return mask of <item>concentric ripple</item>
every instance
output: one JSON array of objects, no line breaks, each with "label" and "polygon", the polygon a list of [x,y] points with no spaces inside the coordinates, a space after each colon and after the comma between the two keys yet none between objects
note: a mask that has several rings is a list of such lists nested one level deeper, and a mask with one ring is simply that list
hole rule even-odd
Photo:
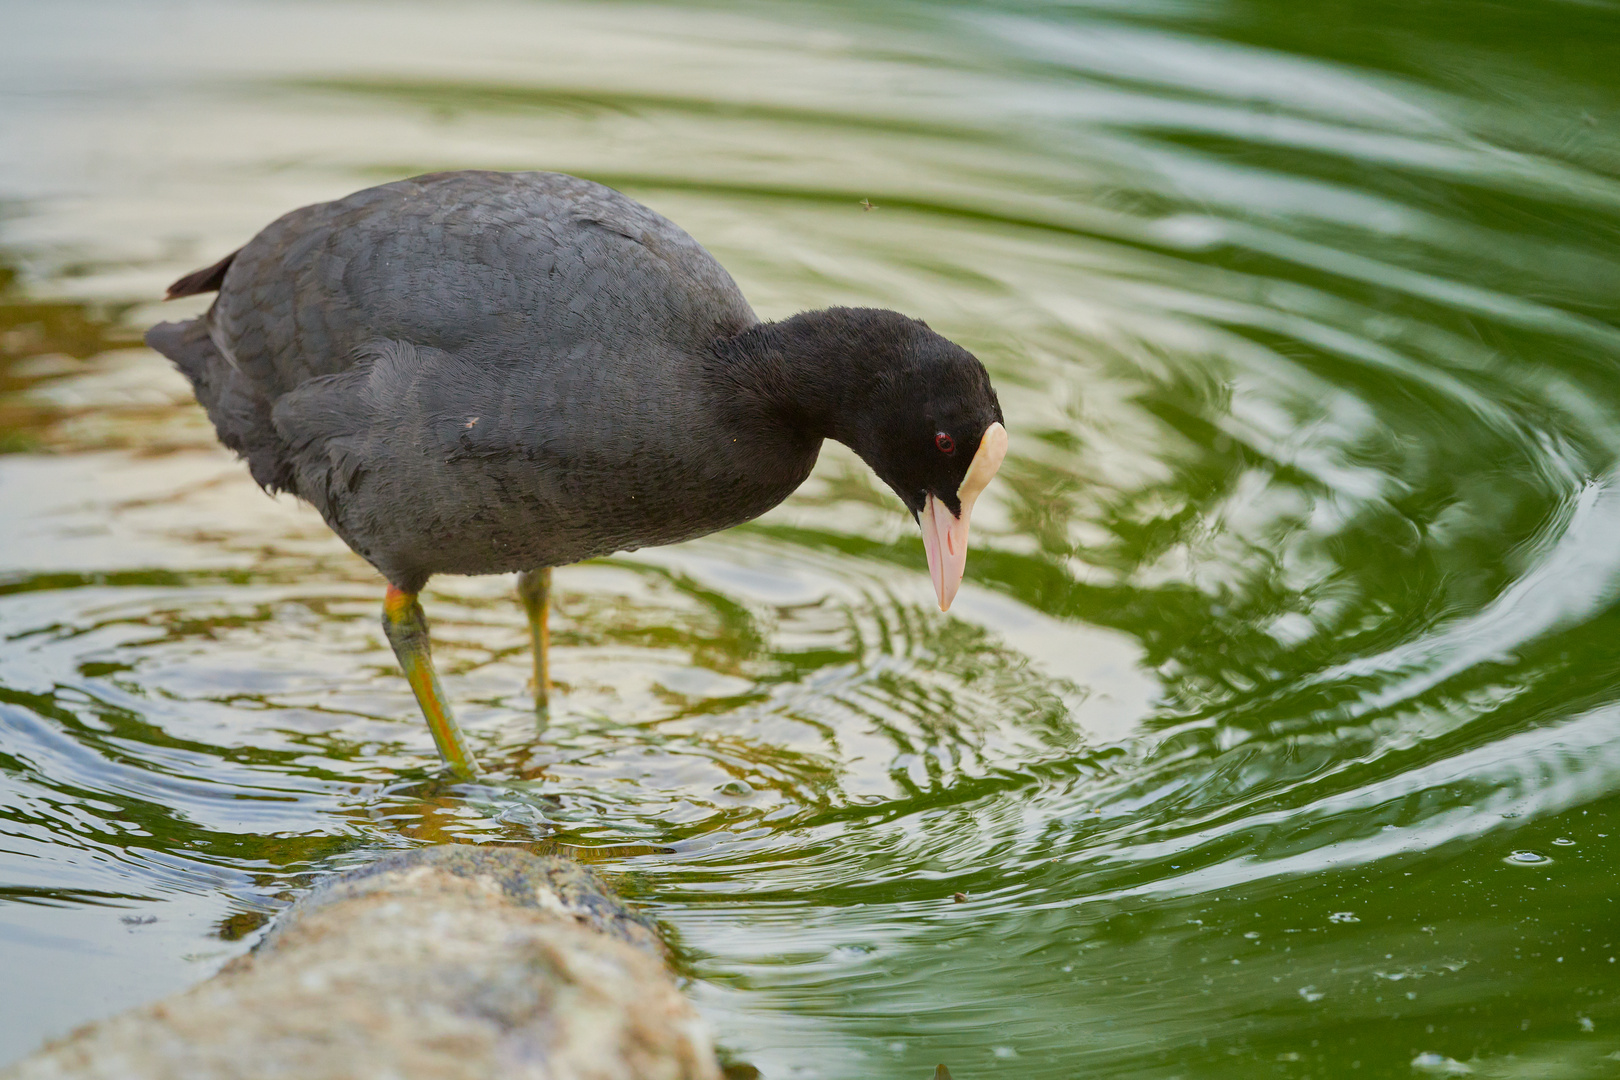
[{"label": "concentric ripple", "polygon": [[[1191,5],[488,4],[322,5],[240,0],[192,10],[78,1],[8,8],[0,48],[0,954],[0,1060],[94,1017],[202,979],[317,877],[392,847],[447,840],[570,846],[659,916],[729,1057],[776,1077],[1044,1077],[1606,1076],[1620,1050],[1612,862],[1620,853],[1620,310],[1620,87],[1607,49],[1620,24],[1607,8],[1558,4],[1328,7],[1231,0]],[[137,343],[166,281],[233,248],[284,209],[385,179],[450,167],[552,168],[612,183],[679,222],[718,255],[766,318],[835,302],[899,307],[973,349],[993,371],[1013,436],[1011,457],[978,511],[968,580],[949,617],[935,611],[914,524],[850,452],[830,445],[805,489],[760,521],[715,537],[558,570],[554,670],[562,693],[544,724],[531,710],[525,628],[508,579],[435,579],[424,597],[445,682],[489,777],[450,786],[379,630],[380,580],[292,499],[267,499],[213,440],[182,379]]]}]

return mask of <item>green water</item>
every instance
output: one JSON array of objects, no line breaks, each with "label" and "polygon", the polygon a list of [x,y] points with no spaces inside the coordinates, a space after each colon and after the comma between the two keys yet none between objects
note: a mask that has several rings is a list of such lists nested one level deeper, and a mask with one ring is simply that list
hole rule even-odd
[{"label": "green water", "polygon": [[[1594,2],[1300,4],[1277,0],[977,4],[5,3],[0,11],[0,827],[0,1061],[93,1018],[192,984],[250,946],[264,920],[324,873],[430,839],[672,846],[673,854],[594,853],[602,869],[670,928],[694,998],[731,1058],[775,1078],[1009,1078],[1603,1077],[1620,1075],[1620,363],[1620,10]],[[558,571],[555,718],[534,730],[523,622],[508,579],[437,579],[425,598],[447,687],[494,783],[438,788],[431,743],[378,628],[382,582],[303,506],[265,497],[214,440],[182,381],[137,341],[150,322],[201,308],[152,302],[169,279],[223,255],[284,209],[419,171],[468,166],[565,170],[616,185],[682,224],[718,256],[767,318],[834,303],[888,305],[922,317],[984,358],[1001,390],[1013,451],[977,514],[967,582],[949,617],[934,610],[916,527],[849,453],[829,446],[811,482],[782,508],[732,533]]]}]

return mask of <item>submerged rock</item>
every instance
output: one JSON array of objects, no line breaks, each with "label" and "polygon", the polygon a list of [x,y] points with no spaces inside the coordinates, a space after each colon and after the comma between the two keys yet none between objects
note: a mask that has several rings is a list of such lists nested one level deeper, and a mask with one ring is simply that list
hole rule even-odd
[{"label": "submerged rock", "polygon": [[509,848],[446,846],[394,854],[359,870],[337,876],[289,909],[254,952],[228,964],[215,978],[172,998],[87,1026],[0,1073],[5,1080],[75,1077],[129,1080],[241,1078],[448,1080],[493,1077],[553,1080],[719,1080],[721,1075],[705,1026],[675,986],[652,922],[634,913],[577,863]]}]

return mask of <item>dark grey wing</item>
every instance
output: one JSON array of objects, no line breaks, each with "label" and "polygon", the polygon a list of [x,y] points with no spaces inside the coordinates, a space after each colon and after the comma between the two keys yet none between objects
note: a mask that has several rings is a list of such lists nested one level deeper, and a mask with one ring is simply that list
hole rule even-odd
[{"label": "dark grey wing", "polygon": [[369,343],[388,339],[449,352],[471,362],[510,363],[589,361],[592,356],[637,354],[654,342],[681,351],[705,351],[715,339],[732,335],[758,321],[728,274],[690,235],[650,210],[607,187],[559,174],[459,172],[420,176],[292,212],[269,226],[237,254],[225,273],[220,296],[210,315],[210,335],[221,353],[272,400],[310,378],[344,371]]},{"label": "dark grey wing", "polygon": [[594,365],[566,367],[551,376],[524,367],[474,362],[442,350],[399,342],[377,342],[362,349],[351,368],[306,380],[275,403],[272,420],[295,491],[316,507],[343,539],[403,589],[414,592],[433,572],[490,573],[571,562],[624,547],[628,535],[644,543],[686,538],[690,523],[644,512],[648,499],[671,494],[667,463],[628,440],[613,407],[599,407],[611,388],[589,380],[604,370]]}]

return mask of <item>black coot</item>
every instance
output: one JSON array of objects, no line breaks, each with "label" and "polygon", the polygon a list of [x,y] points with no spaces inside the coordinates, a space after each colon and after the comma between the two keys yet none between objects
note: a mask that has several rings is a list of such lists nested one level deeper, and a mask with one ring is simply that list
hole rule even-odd
[{"label": "black coot", "polygon": [[189,377],[222,442],[244,458],[259,485],[310,501],[339,535],[388,579],[384,626],[446,760],[467,775],[474,767],[434,674],[417,593],[434,573],[517,573],[533,634],[538,700],[547,693],[546,630],[550,568],[607,553],[681,541],[749,520],[779,503],[809,475],[825,437],[849,445],[919,518],[940,609],[948,608],[963,575],[970,508],[1001,463],[1007,441],[997,397],[980,362],[918,321],[888,310],[833,308],[762,324],[721,265],[683,230],[635,201],[596,183],[558,174],[471,172],[424,175],[290,212],[220,263],[175,282],[170,298],[219,290],[206,316],[154,327],[145,339]]}]

